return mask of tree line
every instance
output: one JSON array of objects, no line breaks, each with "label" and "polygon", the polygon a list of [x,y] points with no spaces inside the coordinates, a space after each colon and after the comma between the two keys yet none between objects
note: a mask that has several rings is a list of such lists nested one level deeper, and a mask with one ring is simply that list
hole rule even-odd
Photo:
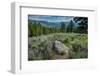
[{"label": "tree line", "polygon": [[[65,22],[61,22],[60,25],[61,27],[60,28],[54,27],[45,26],[39,22],[37,21],[31,22],[33,21],[28,21],[28,35],[29,37],[43,35],[43,34],[46,35],[52,33],[61,33],[59,32],[66,33],[73,33],[71,32],[78,33],[88,33],[88,18],[86,17],[74,17],[73,20],[71,20],[67,25]],[[75,22],[77,25],[78,26],[75,26]]]}]

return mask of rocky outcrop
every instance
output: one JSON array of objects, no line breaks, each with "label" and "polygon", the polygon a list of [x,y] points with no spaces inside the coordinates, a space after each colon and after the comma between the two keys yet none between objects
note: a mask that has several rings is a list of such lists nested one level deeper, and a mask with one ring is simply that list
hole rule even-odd
[{"label": "rocky outcrop", "polygon": [[70,49],[61,42],[57,40],[55,41],[54,42],[54,48],[56,52],[60,55],[64,56],[66,58],[70,57],[69,56],[69,51]]}]

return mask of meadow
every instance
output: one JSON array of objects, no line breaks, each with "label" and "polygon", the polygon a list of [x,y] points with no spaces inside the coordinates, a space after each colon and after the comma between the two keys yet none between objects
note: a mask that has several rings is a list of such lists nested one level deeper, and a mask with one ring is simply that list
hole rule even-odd
[{"label": "meadow", "polygon": [[57,33],[53,34],[47,35],[46,36],[44,35],[36,37],[30,37],[29,40],[29,51],[30,49],[32,53],[30,54],[29,55],[29,60],[44,60],[51,59],[55,59],[54,57],[56,54],[54,49],[53,48],[53,42],[56,40],[58,40],[63,43],[68,47],[70,48],[69,57],[69,59],[82,58],[87,58],[88,56],[88,50],[87,45],[88,47],[87,38],[87,34],[82,34],[68,33]]},{"label": "meadow", "polygon": [[[64,59],[79,59],[88,58],[88,36],[87,25],[84,26],[84,23],[80,24],[82,25],[76,26],[75,25],[72,20],[68,23],[66,23],[62,22],[58,24],[59,23],[55,23],[58,25],[60,25],[60,27],[54,25],[52,25],[56,27],[50,27],[47,25],[52,24],[54,23],[43,24],[45,23],[38,21],[32,21],[30,20],[28,24],[28,59],[29,61],[34,60],[47,60]],[[74,19],[80,19],[77,21],[81,21],[81,19],[84,21],[86,21],[87,18],[81,17],[82,18],[77,17],[77,18]],[[85,23],[86,25],[86,22]]]}]

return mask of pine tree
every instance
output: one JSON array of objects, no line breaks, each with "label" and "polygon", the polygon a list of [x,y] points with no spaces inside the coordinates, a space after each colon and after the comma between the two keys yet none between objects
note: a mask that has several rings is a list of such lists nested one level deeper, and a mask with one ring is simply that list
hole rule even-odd
[{"label": "pine tree", "polygon": [[81,33],[88,33],[88,18],[86,17],[74,17],[74,21],[79,25],[77,29],[78,32]]},{"label": "pine tree", "polygon": [[74,24],[72,20],[71,20],[67,27],[67,32],[73,32]]},{"label": "pine tree", "polygon": [[61,22],[61,32],[65,32],[66,31],[65,27],[66,29],[66,26],[64,22]]}]

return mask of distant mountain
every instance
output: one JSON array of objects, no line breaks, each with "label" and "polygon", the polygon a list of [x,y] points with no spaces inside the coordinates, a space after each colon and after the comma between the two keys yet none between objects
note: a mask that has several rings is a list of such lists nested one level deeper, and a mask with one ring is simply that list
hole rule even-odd
[{"label": "distant mountain", "polygon": [[[30,22],[35,23],[33,22],[39,23],[44,26],[49,27],[53,27],[60,28],[61,26],[61,24],[62,22],[53,22],[42,21],[32,20],[27,20]],[[68,22],[64,22],[62,23],[65,23],[67,27],[67,25],[68,25],[70,21]]]}]

